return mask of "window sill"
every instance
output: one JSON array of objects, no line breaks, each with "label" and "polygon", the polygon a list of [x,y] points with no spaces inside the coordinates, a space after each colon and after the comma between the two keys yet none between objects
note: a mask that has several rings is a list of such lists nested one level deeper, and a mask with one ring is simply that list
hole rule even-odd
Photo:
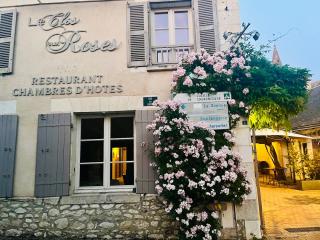
[{"label": "window sill", "polygon": [[125,194],[130,193],[134,193],[133,191],[133,187],[122,187],[117,188],[111,188],[107,189],[103,188],[79,188],[74,191],[74,194],[101,194],[105,193],[110,194],[114,193],[116,194],[123,193]]},{"label": "window sill", "polygon": [[177,64],[160,64],[162,65],[158,64],[160,65],[152,65],[147,67],[147,72],[151,72],[164,71],[173,71],[177,69]]},{"label": "window sill", "polygon": [[136,203],[140,202],[140,194],[126,192],[122,192],[115,193],[117,192],[101,193],[96,193],[98,192],[92,193],[76,193],[70,196],[63,196],[60,201],[61,204],[92,204],[113,203]]}]

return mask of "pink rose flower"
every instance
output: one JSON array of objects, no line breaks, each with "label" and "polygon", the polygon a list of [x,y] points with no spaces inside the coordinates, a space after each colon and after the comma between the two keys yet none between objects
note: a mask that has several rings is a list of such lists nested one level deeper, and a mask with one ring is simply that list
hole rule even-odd
[{"label": "pink rose flower", "polygon": [[184,85],[189,86],[187,87],[191,87],[193,84],[193,83],[190,77],[188,76],[186,76],[184,81],[183,84]]},{"label": "pink rose flower", "polygon": [[248,88],[244,88],[242,92],[243,92],[244,95],[247,95],[249,93],[249,89]]}]

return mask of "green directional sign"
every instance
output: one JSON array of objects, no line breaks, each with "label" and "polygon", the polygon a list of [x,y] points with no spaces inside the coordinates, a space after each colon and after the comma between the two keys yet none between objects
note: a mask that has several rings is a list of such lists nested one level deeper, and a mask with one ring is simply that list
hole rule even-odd
[{"label": "green directional sign", "polygon": [[147,96],[149,97],[143,97],[143,106],[153,106],[153,102],[159,98],[156,96],[149,96],[151,97]]}]

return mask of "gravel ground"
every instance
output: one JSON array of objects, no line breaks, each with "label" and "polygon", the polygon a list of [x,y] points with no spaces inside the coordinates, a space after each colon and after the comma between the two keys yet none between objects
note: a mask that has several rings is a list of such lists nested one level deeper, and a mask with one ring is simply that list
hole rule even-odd
[{"label": "gravel ground", "polygon": [[285,229],[320,228],[320,190],[302,191],[290,188],[278,187],[267,185],[263,185],[261,188],[262,198],[266,232],[266,240],[273,240],[279,239],[284,240],[320,240],[320,231],[316,231],[304,232],[300,230],[297,232],[289,232]]}]

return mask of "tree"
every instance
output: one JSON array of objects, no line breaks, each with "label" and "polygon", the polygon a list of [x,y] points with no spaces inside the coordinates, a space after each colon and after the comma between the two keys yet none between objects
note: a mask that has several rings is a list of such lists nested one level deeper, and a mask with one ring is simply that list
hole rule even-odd
[{"label": "tree", "polygon": [[309,70],[300,68],[296,68],[285,65],[275,65],[265,57],[265,49],[256,50],[250,42],[242,42],[235,49],[216,53],[212,57],[204,51],[199,54],[190,54],[182,59],[177,71],[173,75],[172,87],[172,92],[199,93],[205,92],[230,91],[237,104],[230,107],[231,112],[248,117],[251,127],[257,129],[265,128],[280,129],[290,129],[290,124],[289,119],[302,111],[307,99],[307,85],[310,75]]},{"label": "tree", "polygon": [[252,79],[247,83],[252,92],[251,97],[248,101],[248,104],[251,105],[251,109],[249,117],[250,125],[256,129],[267,128],[277,129],[278,130],[282,128],[288,130],[291,126],[289,121],[290,117],[294,116],[301,112],[307,100],[307,84],[311,75],[307,69],[291,67],[287,65],[276,65],[266,58],[264,49],[255,50],[251,44],[247,42],[240,43],[240,49],[242,49],[245,59],[248,59],[248,64],[251,68],[250,72]]}]

